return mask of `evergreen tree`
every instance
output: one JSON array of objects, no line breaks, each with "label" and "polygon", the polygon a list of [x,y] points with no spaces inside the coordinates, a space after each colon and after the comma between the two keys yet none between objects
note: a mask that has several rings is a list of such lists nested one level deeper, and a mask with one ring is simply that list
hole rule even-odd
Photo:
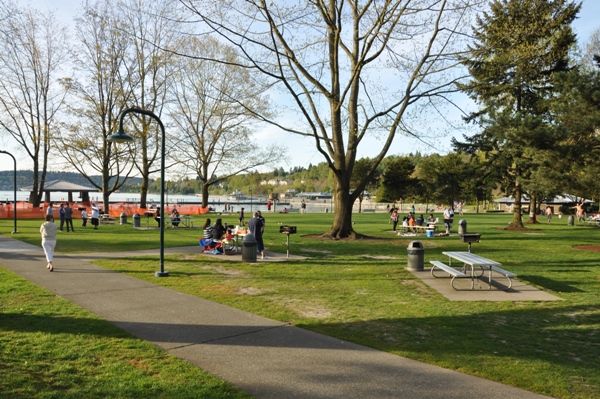
[{"label": "evergreen tree", "polygon": [[490,166],[504,170],[503,185],[515,198],[515,210],[512,225],[521,228],[521,198],[524,183],[529,173],[539,167],[539,160],[535,158],[536,149],[551,149],[556,143],[557,139],[553,134],[556,130],[549,127],[551,114],[548,103],[554,91],[553,78],[555,74],[569,69],[569,51],[577,40],[570,26],[581,6],[568,0],[494,0],[490,6],[490,10],[477,19],[474,29],[475,41],[462,61],[471,75],[471,80],[459,87],[480,105],[480,109],[469,116],[468,121],[477,122],[482,128],[481,133],[466,139],[464,143],[453,141],[456,148],[473,152],[481,150],[487,154]]},{"label": "evergreen tree", "polygon": [[395,202],[401,199],[406,200],[413,197],[416,193],[415,189],[417,185],[416,180],[412,177],[415,167],[412,163],[410,157],[398,157],[388,163],[382,177],[381,187],[378,191],[378,202]]}]

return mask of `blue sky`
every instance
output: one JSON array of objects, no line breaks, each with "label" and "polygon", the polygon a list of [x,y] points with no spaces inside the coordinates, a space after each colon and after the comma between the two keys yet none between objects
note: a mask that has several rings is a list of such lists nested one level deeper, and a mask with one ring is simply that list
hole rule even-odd
[{"label": "blue sky", "polygon": [[[286,170],[294,166],[307,166],[311,164],[316,164],[325,161],[315,148],[313,139],[299,137],[277,131],[273,129],[266,129],[258,134],[258,138],[261,143],[284,143],[288,148],[288,155],[293,160],[282,165]],[[443,153],[450,151],[450,141],[451,135],[426,144],[418,140],[404,137],[397,138],[387,155],[403,155],[413,152],[420,151],[424,153],[438,152]],[[600,26],[599,18],[600,12],[600,0],[583,0],[582,7],[579,17],[574,24],[574,29],[578,35],[579,43],[585,43],[593,31]],[[41,9],[51,9],[56,11],[59,18],[68,23],[73,19],[82,0],[29,0],[34,7]],[[4,137],[0,141],[0,145],[17,156],[18,169],[27,169],[31,167],[25,157],[19,156],[15,146]],[[362,147],[359,157],[375,155],[380,148],[380,143],[374,140]],[[4,154],[0,154],[0,170],[13,170],[12,158]],[[462,133],[456,134],[459,138]]]}]

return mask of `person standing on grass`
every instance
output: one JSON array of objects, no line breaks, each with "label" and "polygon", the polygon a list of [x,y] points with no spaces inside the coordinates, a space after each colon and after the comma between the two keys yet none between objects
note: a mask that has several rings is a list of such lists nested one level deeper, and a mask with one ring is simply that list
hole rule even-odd
[{"label": "person standing on grass", "polygon": [[446,235],[449,235],[452,227],[453,221],[454,212],[451,206],[448,206],[444,211],[443,215],[444,217],[444,224],[446,231]]},{"label": "person standing on grass", "polygon": [[67,232],[72,231],[74,232],[73,222],[72,220],[73,214],[73,210],[70,206],[68,202],[64,208],[65,216],[65,220],[66,224]]},{"label": "person standing on grass", "polygon": [[585,220],[585,212],[583,207],[584,205],[585,200],[582,199],[582,202],[579,204],[576,203],[576,205],[570,208],[572,209],[576,209],[577,221],[579,222],[583,220]]},{"label": "person standing on grass", "polygon": [[551,222],[552,216],[552,209],[548,206],[547,205],[545,212],[545,213],[547,217],[547,223],[549,224]]},{"label": "person standing on grass", "polygon": [[399,217],[397,210],[394,207],[391,214],[391,220],[393,223],[393,231],[396,232],[396,228],[398,223]]},{"label": "person standing on grass", "polygon": [[46,215],[50,215],[50,216],[54,217],[53,204],[53,202],[50,202],[46,210]]},{"label": "person standing on grass", "polygon": [[258,214],[258,218],[260,219],[262,226],[261,231],[264,235],[264,231],[266,224],[265,218],[262,215],[261,211],[259,210],[257,212]]},{"label": "person standing on grass", "polygon": [[82,227],[86,227],[87,223],[87,213],[85,209],[84,208],[81,212],[82,222]]},{"label": "person standing on grass", "polygon": [[63,227],[65,222],[65,216],[64,203],[61,203],[59,209],[60,225],[59,230],[62,231],[63,231]]},{"label": "person standing on grass", "polygon": [[161,209],[159,208],[157,208],[154,218],[157,223],[158,227],[160,227],[161,223]]},{"label": "person standing on grass", "polygon": [[57,232],[58,228],[54,222],[54,217],[51,215],[46,215],[45,222],[41,225],[40,230],[41,235],[42,239],[42,245],[47,261],[47,268],[51,273],[53,270],[53,255],[57,240]]},{"label": "person standing on grass", "polygon": [[248,230],[255,238],[257,242],[257,248],[259,252],[260,250],[261,255],[261,259],[267,259],[264,252],[264,247],[263,236],[262,234],[264,226],[259,213],[255,212],[253,218],[249,220],[248,225]]},{"label": "person standing on grass", "polygon": [[244,224],[244,208],[242,207],[239,213],[239,220],[240,226],[243,226]]},{"label": "person standing on grass", "polygon": [[98,229],[99,221],[99,209],[96,204],[97,203],[92,203],[91,208],[91,222],[94,227],[94,229]]}]

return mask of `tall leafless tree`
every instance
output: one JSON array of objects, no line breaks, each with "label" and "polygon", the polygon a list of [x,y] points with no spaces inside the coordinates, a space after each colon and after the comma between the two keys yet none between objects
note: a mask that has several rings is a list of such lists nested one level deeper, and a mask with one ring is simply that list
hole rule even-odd
[{"label": "tall leafless tree", "polygon": [[[181,32],[177,29],[178,16],[172,2],[168,0],[121,0],[118,4],[118,9],[123,21],[122,28],[131,40],[131,49],[124,55],[131,68],[128,72],[128,77],[132,90],[131,105],[153,112],[168,128],[168,123],[162,121],[175,65],[173,54],[162,50],[178,42]],[[132,115],[132,118],[140,118],[134,123],[129,124],[131,133],[135,140],[136,155],[132,160],[142,180],[140,206],[145,208],[150,177],[154,173],[169,165],[158,165],[161,159],[161,132],[156,122],[151,118],[144,116],[140,117]],[[167,149],[167,153],[173,152]]]},{"label": "tall leafless tree", "polygon": [[43,12],[27,7],[20,8],[12,3],[5,3],[4,12],[9,12],[10,16],[2,15],[3,25],[0,31],[0,116],[0,126],[26,153],[33,163],[33,185],[29,200],[35,206],[40,205],[44,188],[52,138],[58,126],[58,113],[69,88],[59,84],[59,80],[67,78],[64,67],[68,59],[69,51],[66,28],[58,22],[53,12]]},{"label": "tall leafless tree", "polygon": [[232,64],[218,64],[192,58],[180,58],[174,80],[172,111],[170,115],[180,136],[178,150],[173,153],[174,157],[189,170],[195,171],[202,185],[202,206],[207,207],[210,187],[234,175],[250,171],[255,168],[275,162],[282,158],[284,151],[274,145],[263,146],[253,140],[252,133],[253,124],[257,122],[255,114],[268,114],[268,98],[261,94],[262,90],[253,80],[249,71],[234,65],[235,56],[231,47],[218,42],[213,39],[201,39],[194,37],[188,37],[178,47],[188,53],[196,51],[202,54],[232,59]]},{"label": "tall leafless tree", "polygon": [[[335,210],[333,224],[325,235],[336,239],[357,236],[352,227],[352,205],[370,180],[396,137],[406,130],[407,115],[416,102],[429,103],[453,90],[454,77],[445,76],[456,64],[456,40],[461,38],[459,31],[468,29],[470,21],[465,19],[472,1],[468,0],[321,0],[301,2],[279,2],[264,0],[233,1],[179,0],[199,23],[198,31],[235,47],[241,66],[260,72],[267,81],[286,95],[289,112],[295,112],[300,118],[288,124],[264,115],[265,120],[288,132],[313,138],[317,149],[324,158],[335,176]],[[352,193],[350,184],[359,148],[369,136],[380,137],[381,146],[370,167]],[[225,64],[231,62],[224,58],[214,58],[196,53],[190,55]]]},{"label": "tall leafless tree", "polygon": [[[126,106],[131,92],[127,77],[128,69],[123,56],[127,52],[131,42],[121,29],[122,21],[108,0],[98,0],[84,4],[83,13],[76,20],[76,32],[80,42],[76,48],[74,60],[78,77],[71,82],[73,96],[69,110],[72,117],[57,139],[58,148],[71,166],[88,179],[89,183],[102,191],[104,204],[108,204],[110,194],[120,189],[129,175],[133,166],[131,162],[132,154],[126,146],[119,146],[107,141],[107,137],[117,131],[120,114]],[[100,185],[92,179],[92,174],[100,174],[102,178]]]}]

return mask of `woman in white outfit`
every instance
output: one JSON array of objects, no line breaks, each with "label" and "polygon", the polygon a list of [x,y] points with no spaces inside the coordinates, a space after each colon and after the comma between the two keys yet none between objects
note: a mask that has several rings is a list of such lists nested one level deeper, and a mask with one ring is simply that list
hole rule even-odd
[{"label": "woman in white outfit", "polygon": [[47,261],[47,267],[52,273],[53,269],[53,264],[52,266],[54,250],[56,245],[56,241],[58,228],[54,221],[54,217],[51,215],[46,215],[46,222],[42,224],[40,228],[40,232],[42,237],[42,246],[44,250]]}]

